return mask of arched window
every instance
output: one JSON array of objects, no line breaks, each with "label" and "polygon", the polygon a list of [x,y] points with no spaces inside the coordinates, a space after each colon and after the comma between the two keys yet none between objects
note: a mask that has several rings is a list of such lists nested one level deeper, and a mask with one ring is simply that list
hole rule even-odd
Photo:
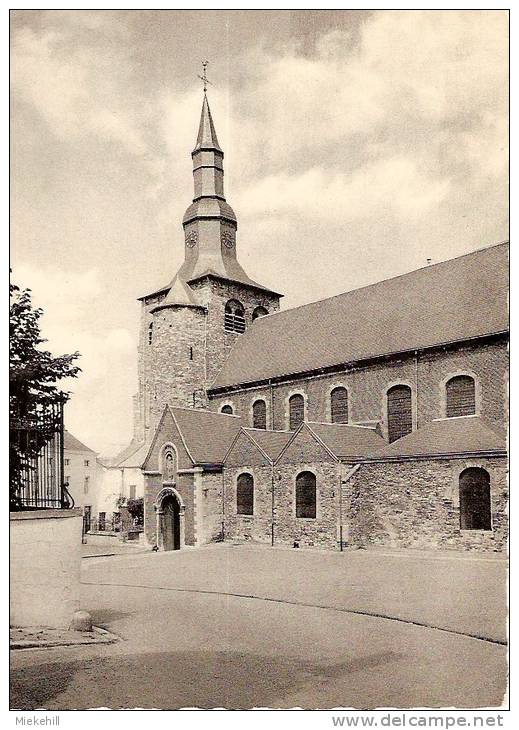
[{"label": "arched window", "polygon": [[265,307],[259,306],[254,309],[254,310],[252,314],[252,319],[253,321],[258,318],[264,316],[268,314],[268,310]]},{"label": "arched window", "polygon": [[464,470],[460,475],[459,480],[460,514],[460,528],[463,530],[491,530],[491,511],[490,488],[490,478],[488,473],[485,469],[477,467],[471,467]]},{"label": "arched window", "polygon": [[388,438],[390,443],[412,432],[412,394],[410,386],[398,384],[388,390],[387,395]]},{"label": "arched window", "polygon": [[252,475],[246,473],[238,475],[237,484],[237,514],[244,515],[253,515],[254,491],[254,481]]},{"label": "arched window", "polygon": [[224,325],[224,330],[231,332],[243,333],[245,330],[245,312],[241,303],[236,300],[229,300],[225,306]]},{"label": "arched window", "polygon": [[174,482],[176,474],[177,468],[177,462],[175,450],[170,446],[166,446],[163,451],[162,458],[162,474],[164,481],[170,482]]},{"label": "arched window", "polygon": [[233,415],[233,409],[231,405],[227,404],[225,405],[223,405],[220,410],[220,413],[229,415]]},{"label": "arched window", "polygon": [[304,420],[304,397],[300,394],[293,394],[289,400],[289,430],[296,430]]},{"label": "arched window", "polygon": [[148,344],[150,345],[152,344],[153,336],[153,322],[149,324],[148,331]]},{"label": "arched window", "polygon": [[471,415],[476,414],[475,385],[474,378],[467,375],[461,375],[451,378],[446,384],[446,415],[448,418],[453,417]]},{"label": "arched window", "polygon": [[337,387],[332,390],[330,395],[331,405],[331,423],[348,423],[348,392],[346,388],[342,387]]},{"label": "arched window", "polygon": [[266,416],[266,402],[263,400],[258,400],[253,403],[253,428],[262,429],[267,429]]},{"label": "arched window", "polygon": [[306,471],[299,474],[296,478],[296,518],[316,518],[316,477],[312,472]]}]

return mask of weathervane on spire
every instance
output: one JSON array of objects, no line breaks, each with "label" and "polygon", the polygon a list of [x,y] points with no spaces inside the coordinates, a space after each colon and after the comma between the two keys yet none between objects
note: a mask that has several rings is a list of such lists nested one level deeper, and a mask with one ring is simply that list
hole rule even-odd
[{"label": "weathervane on spire", "polygon": [[205,94],[207,90],[207,84],[211,84],[212,86],[212,82],[209,81],[207,77],[207,67],[209,63],[207,60],[206,61],[202,61],[203,71],[203,75],[198,75],[198,79],[199,77],[203,82],[203,88]]}]

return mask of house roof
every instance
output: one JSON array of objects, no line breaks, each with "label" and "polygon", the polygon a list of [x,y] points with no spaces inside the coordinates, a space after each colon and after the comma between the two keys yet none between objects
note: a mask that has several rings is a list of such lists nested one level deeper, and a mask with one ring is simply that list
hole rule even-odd
[{"label": "house roof", "polygon": [[466,416],[462,417],[441,419],[430,422],[406,436],[384,447],[375,457],[382,458],[421,457],[459,454],[498,453],[506,453],[506,435],[495,427],[491,426],[478,416]]},{"label": "house roof", "polygon": [[64,433],[64,450],[68,451],[87,452],[94,454],[96,453],[90,448],[84,444],[75,437],[69,431],[65,430]]},{"label": "house roof", "polygon": [[258,318],[238,340],[213,384],[212,389],[224,388],[371,358],[508,331],[508,243],[502,243],[447,261],[430,266],[324,300]]},{"label": "house roof", "polygon": [[275,461],[278,456],[288,442],[293,437],[293,432],[283,431],[272,431],[261,429],[247,428],[243,427],[242,431],[246,432],[249,436],[259,447],[265,454],[271,462]]},{"label": "house roof", "polygon": [[308,422],[307,426],[325,445],[333,454],[338,459],[362,458],[371,456],[379,452],[385,442],[381,435],[373,428],[363,426],[347,424],[336,424]]},{"label": "house roof", "polygon": [[194,464],[222,464],[230,444],[241,427],[241,418],[237,416],[212,412],[213,411],[199,410],[175,407],[171,407],[170,410],[185,444],[187,450]]}]

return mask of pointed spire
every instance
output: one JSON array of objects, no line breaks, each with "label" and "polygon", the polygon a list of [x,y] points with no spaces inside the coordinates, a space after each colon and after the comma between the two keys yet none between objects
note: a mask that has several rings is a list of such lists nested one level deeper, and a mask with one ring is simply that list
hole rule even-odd
[{"label": "pointed spire", "polygon": [[206,93],[204,91],[204,96],[200,122],[196,145],[193,154],[200,150],[215,150],[223,154],[223,153],[219,145],[214,125],[212,118]]}]

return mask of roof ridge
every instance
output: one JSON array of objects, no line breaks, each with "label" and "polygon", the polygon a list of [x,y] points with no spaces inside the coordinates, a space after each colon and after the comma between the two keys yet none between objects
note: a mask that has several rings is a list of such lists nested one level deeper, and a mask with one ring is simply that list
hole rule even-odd
[{"label": "roof ridge", "polygon": [[208,409],[200,408],[193,408],[177,406],[169,406],[169,403],[168,406],[171,410],[179,410],[191,412],[201,413],[221,416],[225,416],[235,418],[242,418],[237,414],[230,414],[213,411]]},{"label": "roof ridge", "polygon": [[[269,312],[269,317],[284,314],[342,297],[348,294],[371,288],[387,282],[396,280],[427,269],[431,269],[490,249],[509,244],[509,240],[504,240],[497,243],[490,244],[485,246],[455,257],[427,265],[399,274],[348,290],[332,296],[319,299],[299,305],[287,309]],[[259,317],[254,322],[265,319],[265,317]]]},{"label": "roof ridge", "polygon": [[307,421],[306,423],[315,425],[336,426],[353,428],[357,428],[366,429],[372,431],[376,431],[376,429],[369,426],[365,426],[360,424],[350,423],[336,423],[317,421]]}]

